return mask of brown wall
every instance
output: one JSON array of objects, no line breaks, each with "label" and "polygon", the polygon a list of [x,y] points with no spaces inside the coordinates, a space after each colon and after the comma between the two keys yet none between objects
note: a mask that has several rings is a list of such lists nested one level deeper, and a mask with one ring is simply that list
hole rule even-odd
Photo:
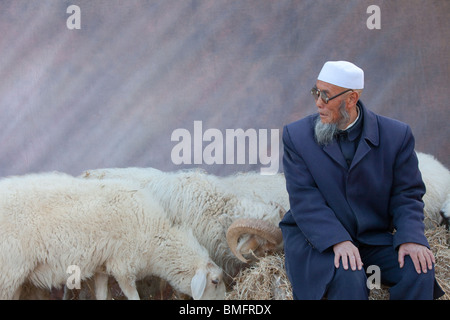
[{"label": "brown wall", "polygon": [[[184,128],[194,135],[194,120],[202,121],[203,131],[213,127],[225,135],[226,129],[277,129],[280,135],[283,125],[316,111],[309,90],[326,60],[351,60],[365,70],[366,87],[362,100],[372,111],[409,123],[415,135],[417,150],[433,154],[449,168],[450,164],[449,98],[450,70],[450,0],[349,1],[224,0],[94,1],[10,0],[0,2],[0,176],[56,170],[77,174],[86,169],[105,167],[150,166],[165,170],[200,167],[217,174],[259,169],[259,164],[227,165],[174,165],[170,153],[177,143],[170,139],[176,128]],[[76,3],[81,9],[81,30],[70,30],[66,27],[67,7]],[[381,11],[381,29],[369,30],[365,23],[371,15],[366,12],[369,5],[378,5]]]}]

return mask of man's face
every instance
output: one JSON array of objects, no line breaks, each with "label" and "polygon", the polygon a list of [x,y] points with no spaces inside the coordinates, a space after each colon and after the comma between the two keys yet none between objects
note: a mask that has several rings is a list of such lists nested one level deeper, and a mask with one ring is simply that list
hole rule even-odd
[{"label": "man's face", "polygon": [[[327,124],[339,124],[343,119],[340,108],[347,95],[345,94],[330,101],[326,104],[321,98],[317,99],[316,104],[320,118],[322,123]],[[328,98],[338,94],[346,89],[318,80],[317,79],[316,86],[320,91],[327,93]]]}]

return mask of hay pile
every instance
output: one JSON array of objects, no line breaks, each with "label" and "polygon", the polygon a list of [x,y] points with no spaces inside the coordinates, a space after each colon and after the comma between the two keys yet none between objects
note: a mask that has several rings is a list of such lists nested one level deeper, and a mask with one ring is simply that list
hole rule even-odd
[{"label": "hay pile", "polygon": [[450,250],[449,233],[445,228],[446,227],[442,226],[437,228],[428,230],[425,233],[436,260],[435,271],[435,275],[438,282],[445,293],[445,295],[439,299],[446,300],[450,300]]},{"label": "hay pile", "polygon": [[233,290],[227,294],[226,299],[229,300],[292,300],[292,290],[284,268],[284,254],[276,254],[261,258],[259,262],[253,266],[242,270],[240,272],[234,280]]},{"label": "hay pile", "polygon": [[[284,254],[262,257],[259,262],[253,266],[241,271],[235,279],[235,283],[232,291],[227,294],[226,300],[292,300],[292,292],[290,284],[285,272],[284,263]],[[446,293],[441,299],[450,301],[450,251],[448,241],[448,233],[443,226],[427,230],[425,233],[436,259],[435,273],[438,282]],[[382,286],[382,289],[371,289],[370,300],[384,300],[389,298],[388,288]]]}]

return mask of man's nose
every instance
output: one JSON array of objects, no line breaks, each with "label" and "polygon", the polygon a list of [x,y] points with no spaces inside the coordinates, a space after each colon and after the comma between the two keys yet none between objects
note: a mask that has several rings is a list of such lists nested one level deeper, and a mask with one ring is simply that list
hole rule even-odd
[{"label": "man's nose", "polygon": [[320,109],[324,107],[324,103],[325,104],[323,100],[319,97],[315,102],[317,107],[318,108]]}]

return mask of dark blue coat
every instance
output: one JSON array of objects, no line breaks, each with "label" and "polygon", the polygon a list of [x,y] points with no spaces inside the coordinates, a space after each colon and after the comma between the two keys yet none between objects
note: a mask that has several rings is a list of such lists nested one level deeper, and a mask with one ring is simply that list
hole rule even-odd
[{"label": "dark blue coat", "polygon": [[332,245],[347,240],[353,241],[355,245],[363,244],[380,245],[392,245],[397,248],[401,244],[407,242],[415,242],[429,247],[424,231],[423,197],[425,190],[414,149],[414,138],[409,126],[398,121],[377,115],[366,109],[359,100],[358,104],[363,113],[363,126],[360,141],[350,167],[348,167],[336,140],[324,147],[317,144],[314,137],[314,124],[318,115],[312,115],[285,126],[283,133],[284,152],[283,163],[287,189],[290,200],[290,209],[286,214],[280,224],[284,240],[287,274],[293,286],[295,296],[299,299],[321,299],[334,273]]}]

